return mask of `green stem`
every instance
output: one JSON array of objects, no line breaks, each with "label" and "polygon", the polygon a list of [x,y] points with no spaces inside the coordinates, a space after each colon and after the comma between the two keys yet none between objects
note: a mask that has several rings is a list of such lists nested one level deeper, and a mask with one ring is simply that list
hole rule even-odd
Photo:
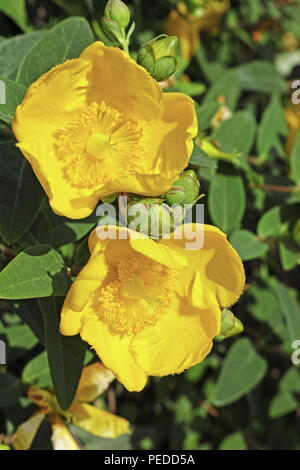
[{"label": "green stem", "polygon": [[126,42],[125,40],[121,42],[121,47],[122,45],[123,50],[129,54],[129,49],[128,45],[129,47],[127,40]]}]

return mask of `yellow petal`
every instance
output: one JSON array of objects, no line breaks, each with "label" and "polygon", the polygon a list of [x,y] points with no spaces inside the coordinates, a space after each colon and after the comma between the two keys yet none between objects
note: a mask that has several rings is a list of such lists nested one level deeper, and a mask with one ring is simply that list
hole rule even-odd
[{"label": "yellow petal", "polygon": [[22,152],[29,161],[36,175],[48,196],[53,211],[60,215],[65,215],[70,218],[77,219],[84,218],[91,214],[99,199],[89,192],[83,192],[72,186],[64,177],[61,163],[57,158],[55,148],[57,141],[57,132],[59,128],[63,127],[86,109],[86,96],[88,84],[87,76],[91,64],[81,59],[75,59],[66,62],[54,68],[40,78],[30,86],[22,104],[18,107],[12,125],[13,130]]},{"label": "yellow petal", "polygon": [[90,364],[90,365],[84,368],[81,377],[76,394],[75,400],[87,402],[91,402],[93,401],[108,388],[115,378],[114,374],[108,369],[104,367],[104,365],[99,362]]},{"label": "yellow petal", "polygon": [[53,447],[53,450],[81,450],[78,444],[62,420],[57,416],[53,416],[51,420],[52,424],[52,434],[51,439]]},{"label": "yellow petal", "polygon": [[96,351],[101,360],[106,367],[112,370],[118,380],[130,391],[140,391],[146,386],[147,376],[143,370],[136,362],[129,349],[130,343],[130,337],[126,336],[122,337],[111,334],[107,327],[104,323],[97,319],[97,312],[91,312],[86,318],[81,334],[82,339],[90,344]]},{"label": "yellow petal", "polygon": [[43,412],[38,412],[25,422],[20,425],[17,429],[16,433],[16,437],[13,442],[13,446],[15,450],[27,450],[30,448],[33,441],[43,420],[45,416]]},{"label": "yellow petal", "polygon": [[[199,308],[208,308],[216,303],[222,307],[228,307],[234,304],[240,297],[244,288],[245,282],[245,274],[242,262],[238,254],[230,244],[227,239],[225,234],[215,227],[209,225],[193,224],[186,224],[183,228],[179,227],[172,236],[170,240],[161,240],[160,243],[177,250],[188,258],[189,262],[189,266],[181,270],[176,282],[176,289],[180,296],[185,296],[193,302],[193,305]],[[187,244],[191,244],[191,240],[187,237],[191,236],[192,232],[200,234],[202,229],[204,236],[204,243],[202,248],[194,250],[186,249]]]},{"label": "yellow petal", "polygon": [[162,118],[150,124],[145,126],[145,130],[148,134],[151,141],[151,151],[157,154],[159,157],[157,168],[159,172],[164,172],[163,177],[167,173],[181,172],[187,165],[194,146],[193,139],[198,135],[198,127],[194,101],[188,96],[181,93],[164,93],[164,112]]},{"label": "yellow petal", "polygon": [[217,306],[207,309],[200,310],[187,305],[183,298],[181,301],[174,300],[168,313],[162,316],[155,326],[144,330],[135,337],[131,344],[131,349],[138,364],[145,370],[147,374],[157,376],[164,376],[170,374],[181,373],[186,369],[202,361],[210,351],[212,346],[212,339],[219,333],[221,313]]},{"label": "yellow petal", "polygon": [[199,44],[200,40],[200,32],[199,21],[191,14],[188,11],[185,4],[182,1],[178,6],[178,11],[172,10],[167,20],[167,29],[168,35],[174,35],[178,37],[180,41],[181,45],[182,54],[185,59],[190,59],[194,54]]},{"label": "yellow petal", "polygon": [[60,330],[63,335],[75,335],[79,333],[82,327],[83,315],[83,309],[94,291],[101,285],[107,274],[107,264],[103,253],[99,252],[100,253],[93,254],[84,268],[80,272],[75,281],[72,285],[67,295],[62,309],[61,316]]},{"label": "yellow petal", "polygon": [[56,214],[65,216],[72,219],[79,219],[88,217],[93,211],[99,201],[99,197],[92,194],[93,191],[81,190],[76,187],[71,185],[69,181],[65,178],[61,163],[57,158],[54,148],[54,141],[45,139],[39,139],[28,141],[22,141],[18,146],[31,165],[35,174],[47,195],[52,209]]},{"label": "yellow petal", "polygon": [[34,140],[38,137],[46,142],[50,139],[54,139],[57,129],[73,119],[73,116],[83,111],[86,105],[86,92],[88,84],[87,77],[90,67],[89,63],[81,59],[74,59],[66,62],[52,69],[47,73],[42,76],[34,83],[30,86],[22,103],[18,107],[12,125],[13,130],[16,137],[19,142],[29,142]]},{"label": "yellow petal", "polygon": [[[140,253],[172,269],[178,269],[188,265],[188,260],[183,254],[174,249],[160,245],[155,241],[150,239],[147,235],[130,230],[124,227],[109,227],[99,227],[90,234],[89,241],[89,246],[91,253],[101,252],[105,251],[106,260],[108,264],[115,265],[120,259],[120,252],[124,258],[125,257],[129,258],[135,256],[135,252]],[[101,240],[102,235],[111,229],[112,234],[116,239]]]},{"label": "yellow petal", "polygon": [[147,72],[144,68],[138,65],[130,58],[128,54],[117,48],[106,47],[102,42],[95,42],[83,51],[81,58],[91,63],[92,69],[89,79],[90,83],[87,96],[88,103],[105,101],[106,104],[125,113],[128,116],[137,119],[151,120],[160,116],[162,112],[162,91],[158,84]]},{"label": "yellow petal", "polygon": [[164,93],[163,98],[164,111],[161,119],[157,119],[150,122],[144,122],[143,125],[144,132],[148,142],[151,143],[148,147],[147,152],[134,176],[128,176],[123,179],[123,183],[128,192],[144,195],[152,196],[156,196],[168,191],[175,180],[187,165],[194,147],[193,140],[198,135],[198,129],[197,118],[194,105],[194,101],[189,97],[180,93]]},{"label": "yellow petal", "polygon": [[101,410],[92,405],[75,402],[69,409],[70,413],[71,411],[73,423],[77,426],[97,436],[105,438],[116,438],[123,434],[130,434],[129,425],[128,421],[120,417],[106,411]]}]

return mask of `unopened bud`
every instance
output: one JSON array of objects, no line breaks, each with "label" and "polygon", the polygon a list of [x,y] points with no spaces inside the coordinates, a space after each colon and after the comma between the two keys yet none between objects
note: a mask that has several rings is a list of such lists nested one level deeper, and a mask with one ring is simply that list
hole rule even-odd
[{"label": "unopened bud", "polygon": [[160,36],[141,46],[139,50],[137,60],[138,64],[144,67],[152,76],[155,79],[159,82],[166,80],[176,72],[178,65],[179,44],[177,36],[171,36],[162,38]]},{"label": "unopened bud", "polygon": [[182,207],[178,206],[180,210],[179,211],[170,207],[166,204],[162,203],[161,199],[147,198],[149,199],[142,199],[138,202],[133,202],[128,205],[127,214],[128,227],[133,230],[144,233],[150,236],[151,238],[156,239],[166,234],[173,232],[176,226],[180,224],[183,218],[183,211]]},{"label": "unopened bud", "polygon": [[108,17],[102,17],[101,22],[103,30],[110,40],[114,41],[118,41],[117,42],[121,43],[124,41],[125,35],[120,26],[119,23],[112,19]]},{"label": "unopened bud", "polygon": [[104,204],[111,204],[115,202],[118,196],[118,193],[115,193],[111,194],[107,196],[102,197],[101,200]]},{"label": "unopened bud", "polygon": [[172,187],[165,195],[165,199],[167,204],[171,205],[179,204],[183,206],[189,204],[191,204],[197,200],[199,194],[200,184],[197,177],[196,173],[192,170],[185,170],[182,174],[177,181],[174,182]]},{"label": "unopened bud", "polygon": [[121,27],[121,28],[126,29],[130,21],[130,11],[126,4],[123,1],[119,0],[109,0],[105,8],[104,12],[105,16],[117,22]]},{"label": "unopened bud", "polygon": [[225,339],[238,334],[242,332],[244,329],[242,322],[237,318],[234,316],[232,312],[227,309],[223,309],[221,315],[221,329],[219,335],[214,338],[215,341],[221,341]]}]

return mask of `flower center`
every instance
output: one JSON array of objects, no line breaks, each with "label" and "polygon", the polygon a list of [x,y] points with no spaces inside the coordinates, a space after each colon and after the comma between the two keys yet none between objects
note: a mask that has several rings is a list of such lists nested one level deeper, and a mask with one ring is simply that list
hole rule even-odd
[{"label": "flower center", "polygon": [[111,148],[110,141],[111,139],[109,135],[98,133],[93,133],[89,138],[87,144],[87,149],[86,147],[87,152],[98,160],[103,160],[108,153],[110,152]]},{"label": "flower center", "polygon": [[174,275],[172,270],[142,255],[139,255],[133,258],[120,260],[117,267],[113,268],[115,280],[100,288],[96,293],[94,301],[94,310],[96,310],[100,319],[107,324],[112,334],[117,334],[122,336],[136,334],[147,327],[155,325],[160,316],[166,312],[170,303],[171,295],[172,280]]},{"label": "flower center", "polygon": [[100,104],[92,103],[85,112],[72,122],[63,128],[59,129],[57,133],[58,144],[56,148],[58,158],[62,163],[65,176],[73,186],[81,188],[100,188],[115,179],[135,173],[140,159],[144,155],[143,130],[135,121],[126,118],[123,113],[101,102]]}]

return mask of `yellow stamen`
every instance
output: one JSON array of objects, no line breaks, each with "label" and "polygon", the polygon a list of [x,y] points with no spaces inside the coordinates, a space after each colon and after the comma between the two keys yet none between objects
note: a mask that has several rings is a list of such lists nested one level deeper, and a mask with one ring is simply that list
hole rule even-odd
[{"label": "yellow stamen", "polygon": [[121,259],[116,267],[116,278],[105,286],[100,288],[96,293],[94,300],[94,306],[101,320],[106,323],[112,334],[127,335],[136,334],[147,327],[155,325],[160,316],[166,312],[171,300],[170,295],[170,288],[172,284],[173,274],[171,270],[160,264],[142,255],[137,255],[136,257],[128,259]]}]

